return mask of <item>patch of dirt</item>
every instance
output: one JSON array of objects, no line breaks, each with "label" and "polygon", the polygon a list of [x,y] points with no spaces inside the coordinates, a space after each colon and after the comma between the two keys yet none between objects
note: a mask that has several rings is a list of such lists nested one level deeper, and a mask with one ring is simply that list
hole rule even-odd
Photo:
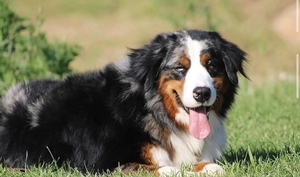
[{"label": "patch of dirt", "polygon": [[[157,19],[145,19],[136,21],[132,20],[124,19],[120,16],[112,14],[109,18],[101,18],[97,19],[78,16],[70,16],[62,18],[52,17],[48,17],[43,25],[42,30],[46,32],[50,39],[57,39],[60,41],[65,41],[68,43],[74,43],[82,46],[82,50],[79,55],[71,64],[72,68],[78,71],[82,71],[100,68],[110,62],[121,59],[123,57],[129,52],[128,48],[134,48],[138,47],[149,40],[157,34],[161,32],[161,29],[170,29],[172,28],[164,23],[164,22]],[[150,38],[145,39],[145,35]],[[155,26],[155,28],[151,27]]]},{"label": "patch of dirt", "polygon": [[300,31],[298,32],[296,32],[296,3],[293,3],[284,8],[284,9],[275,16],[272,22],[272,26],[275,32],[285,40],[289,43],[295,45],[299,45],[300,43]]}]

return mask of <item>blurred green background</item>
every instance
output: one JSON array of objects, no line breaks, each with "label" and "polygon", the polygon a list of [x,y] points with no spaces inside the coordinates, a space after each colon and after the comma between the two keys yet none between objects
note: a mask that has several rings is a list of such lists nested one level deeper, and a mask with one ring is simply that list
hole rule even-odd
[{"label": "blurred green background", "polygon": [[246,67],[253,84],[259,84],[281,80],[295,81],[296,75],[295,59],[298,51],[299,54],[300,32],[296,34],[296,1],[290,0],[221,0],[145,0],[141,1],[129,0],[54,0],[50,1],[32,0],[8,0],[8,4],[18,15],[27,17],[35,24],[37,16],[45,19],[42,29],[47,35],[50,40],[57,40],[80,45],[83,47],[79,55],[70,65],[76,71],[82,71],[100,68],[109,62],[121,59],[128,51],[127,47],[134,48],[141,46],[150,40],[158,33],[184,29],[192,29],[215,30],[222,34],[222,36],[238,45],[248,53],[249,62]]}]

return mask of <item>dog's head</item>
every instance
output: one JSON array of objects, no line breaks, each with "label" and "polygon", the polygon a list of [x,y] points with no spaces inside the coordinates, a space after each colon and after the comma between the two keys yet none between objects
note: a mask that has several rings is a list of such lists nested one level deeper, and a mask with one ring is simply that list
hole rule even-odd
[{"label": "dog's head", "polygon": [[[239,72],[246,77],[243,67],[243,63],[245,60],[245,53],[234,44],[223,39],[218,33],[194,30],[180,31],[172,33],[166,33],[158,35],[152,42],[140,49],[135,49],[129,56],[135,59],[131,64],[133,68],[133,73],[140,82],[144,83],[145,91],[154,90],[159,92],[161,96],[161,100],[170,117],[176,120],[177,123],[184,125],[194,126],[193,119],[198,122],[194,124],[205,124],[205,122],[201,122],[208,112],[212,110],[221,116],[225,116],[226,112],[230,107],[233,101],[238,85],[238,78],[237,73]],[[197,135],[200,139],[206,135]],[[189,114],[189,119],[185,117],[186,113]]]}]

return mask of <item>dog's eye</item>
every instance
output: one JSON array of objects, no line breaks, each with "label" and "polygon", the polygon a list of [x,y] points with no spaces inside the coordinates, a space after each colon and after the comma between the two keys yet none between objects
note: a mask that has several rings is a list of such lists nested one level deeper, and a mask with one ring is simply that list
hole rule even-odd
[{"label": "dog's eye", "polygon": [[178,66],[174,68],[178,73],[185,74],[187,70],[186,69],[186,68],[182,66]]},{"label": "dog's eye", "polygon": [[207,67],[208,70],[215,70],[216,68],[217,67],[213,64],[209,64]]},{"label": "dog's eye", "polygon": [[210,75],[215,76],[217,73],[217,67],[216,63],[215,63],[211,60],[210,59],[207,63],[206,67],[208,71],[210,74]]}]

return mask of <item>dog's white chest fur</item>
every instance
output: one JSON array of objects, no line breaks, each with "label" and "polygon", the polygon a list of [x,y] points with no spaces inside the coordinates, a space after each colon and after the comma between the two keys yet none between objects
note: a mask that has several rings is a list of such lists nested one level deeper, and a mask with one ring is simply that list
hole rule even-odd
[{"label": "dog's white chest fur", "polygon": [[216,159],[220,157],[222,150],[225,148],[226,138],[224,127],[221,118],[220,120],[213,110],[210,114],[209,123],[211,127],[211,132],[209,136],[203,140],[199,140],[195,138],[188,132],[183,131],[176,134],[173,131],[170,136],[170,141],[174,149],[174,153],[172,157],[164,148],[158,147],[153,147],[151,150],[152,156],[154,160],[158,166],[173,166],[179,168],[182,163],[194,164],[200,161],[207,161],[211,162]]},{"label": "dog's white chest fur", "polygon": [[170,158],[170,154],[164,149],[160,147],[153,147],[151,150],[152,156],[154,160],[159,164],[156,165],[161,166],[172,166],[179,167],[183,163],[193,164],[199,161],[200,153],[202,149],[204,144],[204,140],[199,140],[193,137],[189,134],[185,132],[183,132],[179,135],[174,134],[176,133],[171,133],[170,138],[170,140],[173,146],[175,151],[172,158],[171,156]]}]

